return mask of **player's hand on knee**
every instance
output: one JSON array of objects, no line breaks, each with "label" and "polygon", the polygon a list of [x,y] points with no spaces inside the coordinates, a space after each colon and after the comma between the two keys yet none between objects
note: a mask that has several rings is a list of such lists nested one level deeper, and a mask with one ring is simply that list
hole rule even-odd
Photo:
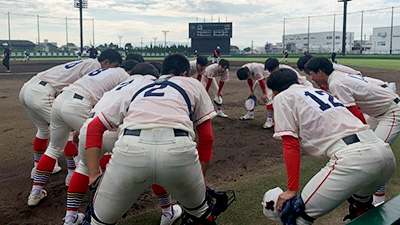
[{"label": "player's hand on knee", "polygon": [[265,103],[267,103],[269,100],[267,96],[267,94],[263,94],[261,97],[262,101]]},{"label": "player's hand on knee", "polygon": [[296,197],[297,193],[297,191],[292,191],[288,190],[279,195],[277,202],[277,206],[276,207],[278,211],[281,211],[283,206],[284,202],[293,198]]}]

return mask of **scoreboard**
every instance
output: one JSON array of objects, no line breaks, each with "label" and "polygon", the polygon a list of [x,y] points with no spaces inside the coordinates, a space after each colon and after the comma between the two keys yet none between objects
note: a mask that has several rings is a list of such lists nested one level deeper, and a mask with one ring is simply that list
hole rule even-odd
[{"label": "scoreboard", "polygon": [[189,23],[189,38],[195,39],[200,38],[232,38],[232,23]]}]

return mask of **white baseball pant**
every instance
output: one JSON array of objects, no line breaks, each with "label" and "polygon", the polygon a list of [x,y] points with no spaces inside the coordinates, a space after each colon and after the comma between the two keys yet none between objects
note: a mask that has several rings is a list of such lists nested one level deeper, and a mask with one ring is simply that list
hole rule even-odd
[{"label": "white baseball pant", "polygon": [[384,114],[374,118],[377,122],[376,129],[375,127],[374,131],[378,137],[379,137],[383,140],[391,145],[393,143],[400,132],[400,106],[394,102],[390,105],[390,106],[387,112]]},{"label": "white baseball pant", "polygon": [[50,133],[49,129],[51,109],[55,98],[56,91],[51,85],[46,82],[42,81],[35,76],[23,85],[20,91],[19,96],[20,101],[24,107],[33,123],[37,129],[36,137],[42,139],[48,139]]},{"label": "white baseball pant", "polygon": [[[78,147],[79,155],[81,159],[78,164],[76,170],[74,171],[84,175],[89,176],[88,171],[87,165],[85,148],[86,142],[86,136],[88,124],[94,119],[92,118],[86,120],[84,124],[82,126],[79,133],[79,145]],[[109,152],[113,149],[114,145],[118,138],[118,132],[116,131],[105,131],[103,135],[102,145],[99,160],[105,153]]]},{"label": "white baseball pant", "polygon": [[[327,151],[327,155],[331,155],[330,160],[306,185],[302,191],[301,196],[305,204],[305,213],[314,218],[320,217],[336,208],[354,194],[361,196],[372,196],[379,187],[388,181],[394,172],[396,165],[394,156],[392,150],[388,144],[383,142],[372,130],[357,133],[360,142],[347,145],[342,139],[338,141]],[[308,224],[302,218],[298,218],[298,224]]]},{"label": "white baseball pant", "polygon": [[58,159],[63,152],[63,150],[68,140],[69,133],[72,129],[79,132],[83,124],[87,119],[91,110],[93,105],[91,100],[83,95],[68,91],[64,91],[55,99],[51,112],[51,119],[50,129],[51,131],[50,142],[46,150],[45,155],[55,159]]},{"label": "white baseball pant", "polygon": [[[174,137],[174,130],[170,128],[160,128],[156,129],[141,130],[140,136],[125,135],[121,135],[115,145],[112,156],[93,201],[95,215],[104,223],[114,223],[120,220],[125,212],[132,206],[146,188],[153,184],[157,184],[162,186],[178,201],[185,207],[194,210],[186,210],[192,215],[199,217],[205,213],[208,207],[208,204],[202,204],[205,199],[206,188],[196,147],[196,143],[189,137],[184,136],[178,137]],[[97,223],[92,217],[92,225]]]}]

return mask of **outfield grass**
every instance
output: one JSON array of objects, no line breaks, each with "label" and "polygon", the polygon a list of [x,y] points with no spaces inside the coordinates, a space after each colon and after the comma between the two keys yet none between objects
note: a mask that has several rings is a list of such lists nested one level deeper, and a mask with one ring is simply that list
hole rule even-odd
[{"label": "outfield grass", "polygon": [[[265,168],[265,171],[261,174],[249,174],[245,176],[240,180],[220,189],[234,189],[236,193],[237,199],[229,208],[229,209],[220,216],[217,221],[219,225],[253,225],[281,224],[270,220],[265,217],[262,212],[262,198],[265,192],[270,189],[278,186],[285,190],[286,184],[286,174],[284,164],[280,163]],[[315,174],[328,162],[328,158],[315,158],[304,156],[301,161],[301,168],[300,187],[304,187],[308,180]],[[341,220],[347,213],[348,203],[345,202],[339,207],[330,213],[316,220],[314,224],[319,225],[327,225],[346,224]],[[139,224],[154,225],[159,223],[161,213],[159,209],[150,213],[132,218],[125,219],[119,223],[123,225],[132,224]],[[400,168],[397,167],[396,172],[390,181],[387,186],[387,199],[394,198],[400,191]],[[400,164],[400,139],[397,140],[392,147],[395,153],[397,164]]]}]

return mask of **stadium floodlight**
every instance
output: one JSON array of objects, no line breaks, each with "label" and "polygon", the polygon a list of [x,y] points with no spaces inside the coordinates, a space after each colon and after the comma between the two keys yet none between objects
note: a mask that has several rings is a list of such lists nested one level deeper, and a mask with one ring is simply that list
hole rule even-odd
[{"label": "stadium floodlight", "polygon": [[82,8],[88,8],[88,2],[87,0],[74,0],[74,7],[76,8],[80,8],[80,4],[81,4],[80,2],[82,1]]},{"label": "stadium floodlight", "polygon": [[80,14],[80,47],[80,51],[82,55],[83,53],[83,16],[82,9],[84,8],[88,8],[88,0],[74,0],[74,6],[75,8],[79,8]]},{"label": "stadium floodlight", "polygon": [[338,0],[338,2],[343,2],[344,4],[343,22],[343,26],[342,43],[342,55],[345,55],[346,49],[345,50],[346,44],[346,27],[347,11],[347,2],[352,0]]}]

